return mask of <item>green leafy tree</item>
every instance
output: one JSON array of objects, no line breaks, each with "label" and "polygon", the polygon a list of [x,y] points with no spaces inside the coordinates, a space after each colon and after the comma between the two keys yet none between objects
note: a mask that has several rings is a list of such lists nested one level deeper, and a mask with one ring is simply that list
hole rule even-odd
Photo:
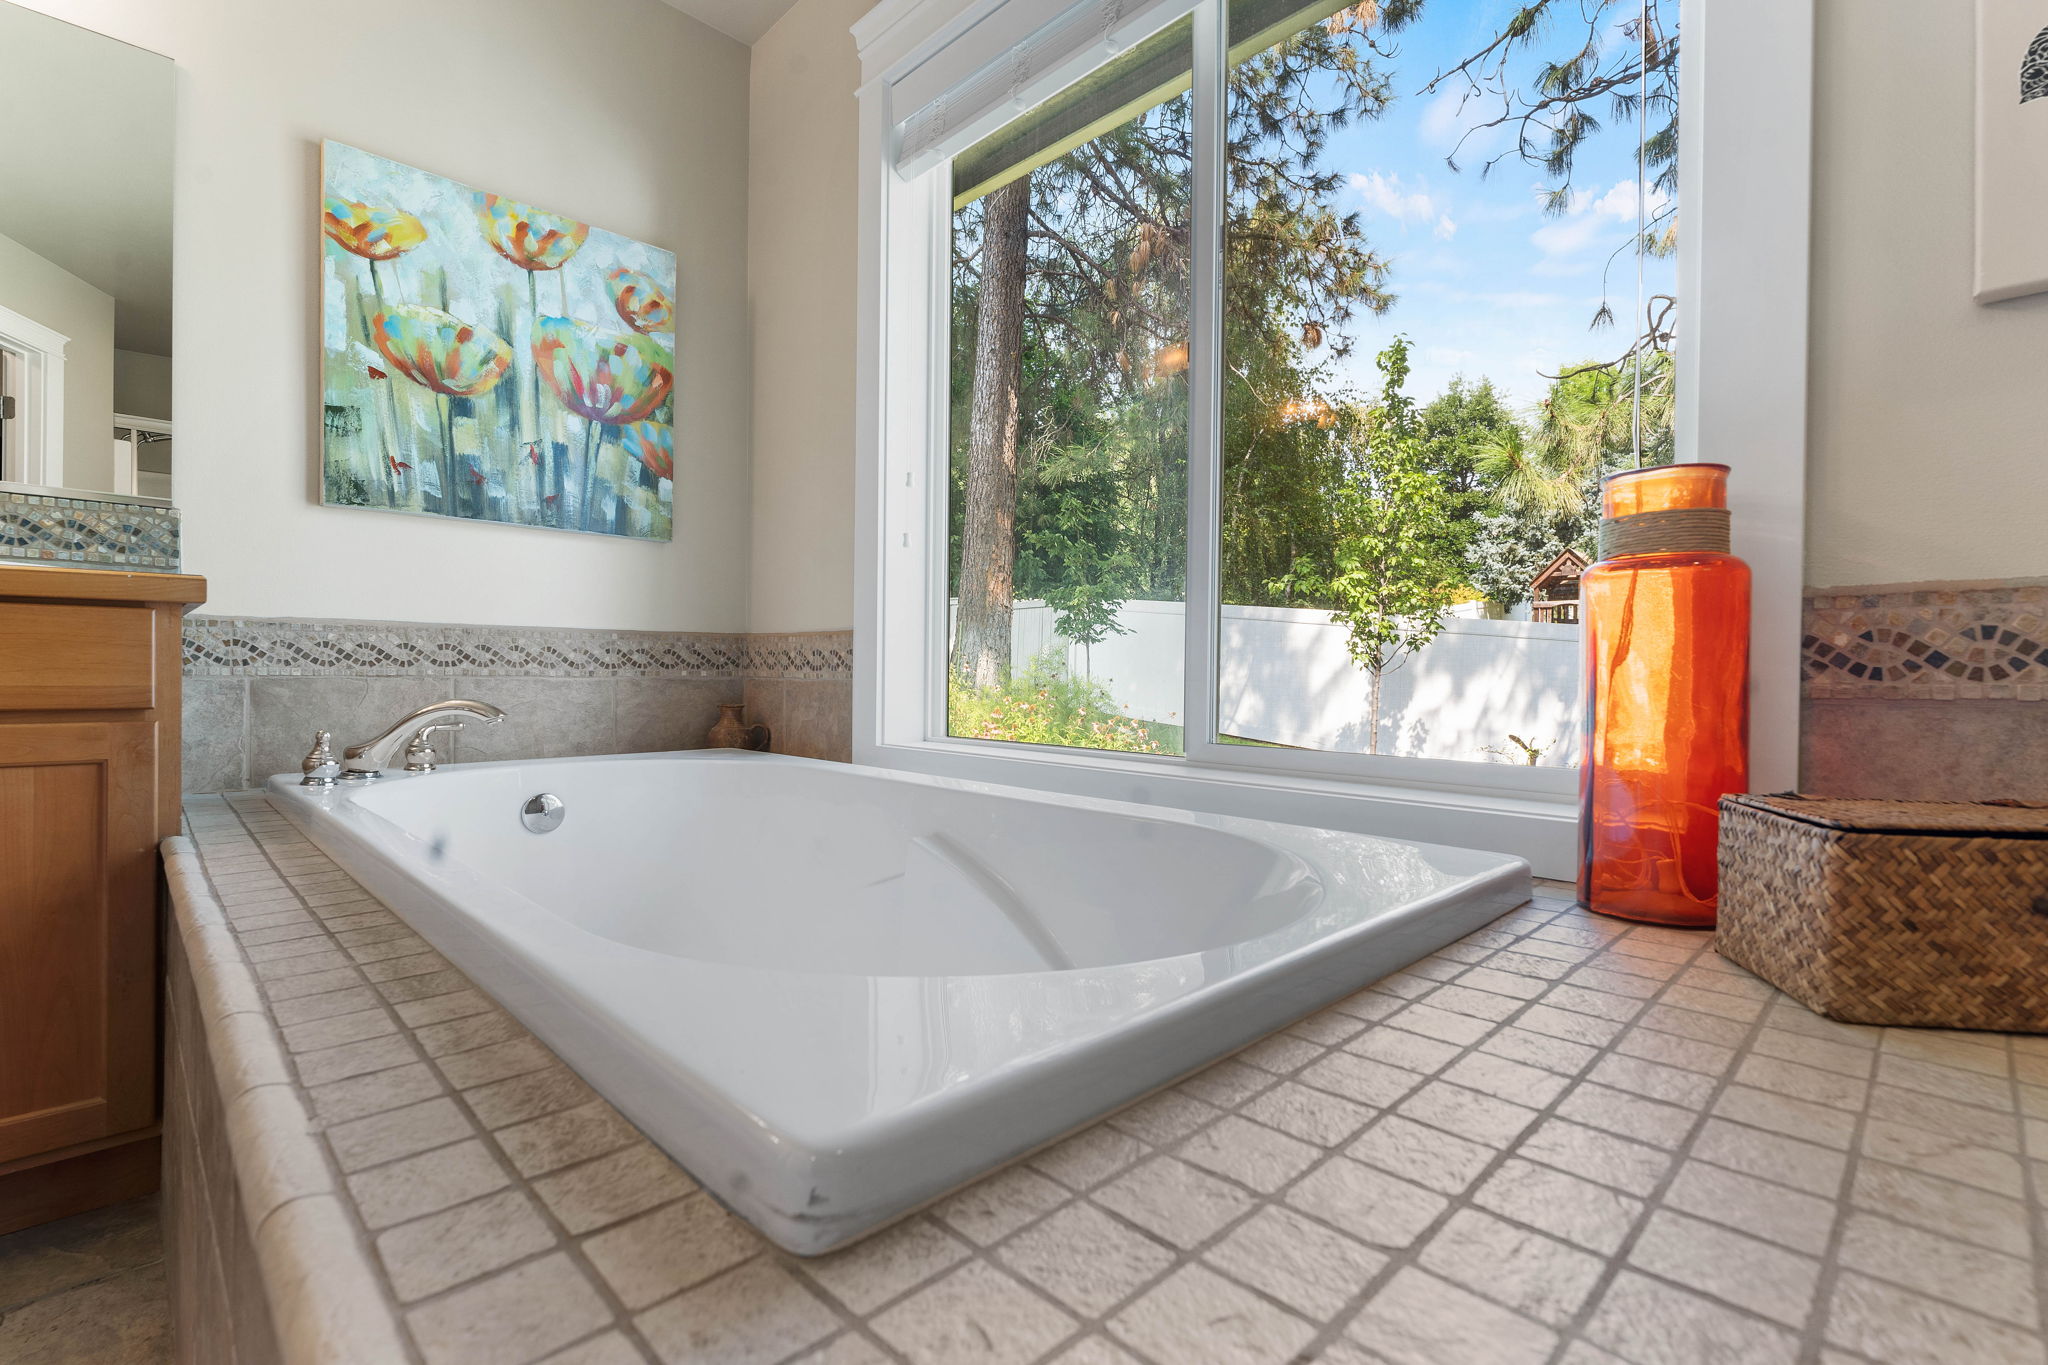
[{"label": "green leafy tree", "polygon": [[1347,629],[1348,653],[1370,676],[1369,751],[1378,752],[1384,675],[1427,646],[1441,631],[1465,577],[1450,519],[1450,495],[1441,477],[1428,467],[1421,423],[1413,400],[1406,395],[1409,341],[1400,336],[1376,358],[1383,382],[1379,404],[1370,412],[1364,440],[1328,501],[1334,550],[1327,566],[1304,562],[1293,571],[1294,586],[1337,603],[1333,614]]},{"label": "green leafy tree", "polygon": [[1139,586],[1140,566],[1130,547],[1118,463],[1107,445],[1079,445],[1048,452],[1030,472],[1020,508],[1017,586],[1021,597],[1042,599],[1053,609],[1055,628],[1062,637],[1083,646],[1085,659],[1096,642],[1128,632],[1119,622],[1118,611]]}]

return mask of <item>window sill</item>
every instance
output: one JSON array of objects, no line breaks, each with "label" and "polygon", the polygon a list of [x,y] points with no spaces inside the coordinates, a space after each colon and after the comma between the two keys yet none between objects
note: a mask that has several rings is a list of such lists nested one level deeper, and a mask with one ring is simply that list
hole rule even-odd
[{"label": "window sill", "polygon": [[1576,875],[1578,809],[1576,796],[1494,792],[1311,776],[1140,755],[1105,756],[1033,746],[1005,746],[973,741],[932,740],[919,743],[856,743],[854,761],[860,764],[1041,791],[1317,827],[1497,852],[1527,859],[1537,877],[1567,879]]}]

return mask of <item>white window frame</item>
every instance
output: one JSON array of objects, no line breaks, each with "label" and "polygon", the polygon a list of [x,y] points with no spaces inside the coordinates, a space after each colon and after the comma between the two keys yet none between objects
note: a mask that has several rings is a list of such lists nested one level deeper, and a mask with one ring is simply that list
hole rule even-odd
[{"label": "white window frame", "polygon": [[24,458],[18,471],[0,473],[0,477],[17,483],[55,488],[62,486],[64,458],[64,359],[69,337],[0,304],[0,346],[21,355],[24,361],[22,401],[15,420]]},{"label": "white window frame", "polygon": [[[945,732],[946,482],[951,155],[1166,22],[1195,13],[1195,137],[1221,143],[1222,81],[1198,79],[1223,40],[1219,0],[886,0],[853,28],[862,55],[856,611],[853,741],[856,762],[968,779],[1497,850],[1529,858],[1539,876],[1572,876],[1576,862],[1577,770],[1264,749],[1214,744],[1216,627],[1211,613],[1188,611],[1186,758],[1114,754],[949,738]],[[1687,209],[1677,268],[1685,311],[1678,363],[1677,458],[1729,464],[1737,549],[1755,578],[1751,655],[1751,776],[1757,791],[1797,785],[1814,0],[1682,0],[1680,201]],[[973,111],[948,131],[938,151],[897,164],[903,121],[977,75],[1055,20],[1071,23],[1077,7],[1100,13],[1102,41],[1056,70],[1018,75],[1003,106]],[[1217,362],[1195,348],[1191,377],[1189,586],[1214,578],[1216,546],[1197,533],[1215,509]],[[1216,242],[1197,239],[1193,334],[1198,337],[1221,301]],[[1217,159],[1198,155],[1194,195],[1220,209],[1196,220],[1211,239],[1221,216]]]}]

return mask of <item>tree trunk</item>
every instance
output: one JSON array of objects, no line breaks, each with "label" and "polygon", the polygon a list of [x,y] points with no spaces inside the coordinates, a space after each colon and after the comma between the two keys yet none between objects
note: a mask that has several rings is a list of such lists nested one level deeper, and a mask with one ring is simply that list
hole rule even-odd
[{"label": "tree trunk", "polygon": [[1381,712],[1383,669],[1375,668],[1370,670],[1370,684],[1369,753],[1376,754],[1380,752],[1380,740],[1378,728]]},{"label": "tree trunk", "polygon": [[1022,333],[1028,212],[1031,200],[1028,175],[988,195],[983,219],[982,260],[971,406],[954,668],[968,683],[980,687],[998,686],[1010,677]]}]

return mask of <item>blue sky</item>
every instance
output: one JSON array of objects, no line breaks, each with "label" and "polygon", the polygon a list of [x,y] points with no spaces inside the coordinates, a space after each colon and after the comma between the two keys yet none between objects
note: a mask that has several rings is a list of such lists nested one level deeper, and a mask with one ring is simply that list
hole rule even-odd
[{"label": "blue sky", "polygon": [[[1635,308],[1635,268],[1626,254],[1608,269],[1606,291],[1616,316],[1616,326],[1591,333],[1587,327],[1602,298],[1602,273],[1612,252],[1632,238],[1636,221],[1634,123],[1614,124],[1605,102],[1594,111],[1606,126],[1579,152],[1574,179],[1579,191],[1566,215],[1545,216],[1539,198],[1546,182],[1541,170],[1511,155],[1482,179],[1482,163],[1511,143],[1505,130],[1467,140],[1455,172],[1445,163],[1463,133],[1500,106],[1479,95],[1460,107],[1461,86],[1432,96],[1418,93],[1437,73],[1485,45],[1514,6],[1511,0],[1434,0],[1417,21],[1393,38],[1392,100],[1383,118],[1357,123],[1332,138],[1324,160],[1347,179],[1339,205],[1360,212],[1367,239],[1392,265],[1386,286],[1399,300],[1382,318],[1362,317],[1350,326],[1356,349],[1343,366],[1354,386],[1369,393],[1379,387],[1372,356],[1399,332],[1412,339],[1410,395],[1427,402],[1456,376],[1489,377],[1520,406],[1536,403],[1548,386],[1541,374],[1587,358],[1610,358],[1626,349]],[[1575,22],[1546,29],[1535,49],[1545,55],[1565,50],[1581,36]],[[1672,292],[1675,264],[1668,260],[1648,262],[1646,292]],[[1511,70],[1525,83],[1537,62],[1520,56]]]}]

